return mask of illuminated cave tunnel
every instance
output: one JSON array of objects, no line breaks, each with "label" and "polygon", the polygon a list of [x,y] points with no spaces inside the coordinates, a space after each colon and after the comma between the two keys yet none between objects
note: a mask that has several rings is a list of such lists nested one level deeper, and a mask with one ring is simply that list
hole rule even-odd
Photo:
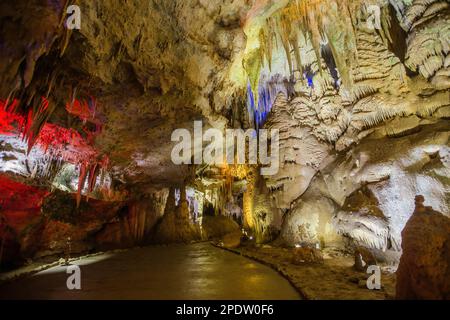
[{"label": "illuminated cave tunnel", "polygon": [[[0,8],[0,299],[32,298],[240,299],[450,299],[450,3],[444,0],[235,0],[213,1],[191,0],[113,1],[3,1]],[[82,290],[66,289],[67,267],[78,266],[82,271]],[[171,275],[183,276],[187,281],[176,281]],[[382,280],[370,277],[374,269]],[[142,284],[136,288],[128,286],[131,281]]]}]

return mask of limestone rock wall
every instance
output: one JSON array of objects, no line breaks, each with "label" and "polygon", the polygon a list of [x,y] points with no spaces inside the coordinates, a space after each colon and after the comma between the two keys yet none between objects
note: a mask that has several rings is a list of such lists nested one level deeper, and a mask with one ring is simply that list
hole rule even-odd
[{"label": "limestone rock wall", "polygon": [[280,171],[276,175],[265,178],[273,203],[285,213],[280,238],[288,244],[337,245],[346,246],[348,242],[377,250],[397,262],[401,246],[401,232],[414,209],[413,197],[417,194],[424,194],[428,204],[448,216],[450,212],[449,203],[449,165],[448,160],[450,127],[447,114],[450,107],[450,95],[446,76],[449,38],[448,29],[449,10],[447,1],[418,1],[406,5],[392,7],[390,27],[383,32],[369,29],[360,24],[355,27],[357,55],[352,73],[353,83],[350,89],[335,84],[335,75],[326,68],[319,73],[319,62],[307,54],[313,47],[301,48],[302,62],[309,61],[313,76],[311,83],[306,85],[300,78],[295,78],[294,93],[289,97],[282,93],[278,94],[264,128],[280,130]]}]

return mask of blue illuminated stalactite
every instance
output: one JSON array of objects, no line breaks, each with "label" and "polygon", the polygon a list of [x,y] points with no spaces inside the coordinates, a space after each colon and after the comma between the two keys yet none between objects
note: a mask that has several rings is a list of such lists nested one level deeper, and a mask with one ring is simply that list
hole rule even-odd
[{"label": "blue illuminated stalactite", "polygon": [[256,110],[254,102],[254,97],[253,93],[251,89],[250,83],[248,83],[247,90],[247,101],[248,113],[250,118],[250,122],[254,122],[256,126],[257,121],[256,120]]},{"label": "blue illuminated stalactite", "polygon": [[308,86],[312,88],[314,87],[313,82],[313,75],[306,75],[307,80],[308,84]]},{"label": "blue illuminated stalactite", "polygon": [[[258,86],[258,102],[255,104],[254,94],[251,87],[250,82],[248,82],[247,89],[247,97],[248,101],[247,103],[250,123],[252,121],[257,131],[263,126],[279,92],[283,92],[288,99],[294,95],[294,85],[296,81],[293,77],[287,78],[279,74],[277,74],[268,78],[264,76],[260,79]],[[302,84],[305,79],[308,87],[314,89],[314,77],[317,73],[312,70],[311,65],[304,67],[304,70]],[[330,60],[328,66],[333,79],[335,80],[334,87],[339,88],[340,81],[336,70],[334,60]]]},{"label": "blue illuminated stalactite", "polygon": [[249,82],[247,88],[248,107],[248,111],[250,116],[250,120],[253,120],[256,130],[262,127],[268,115],[271,110],[276,97],[279,92],[283,92],[287,95],[287,90],[284,83],[281,83],[277,81],[272,81],[268,82],[260,82],[258,88],[258,102],[255,106],[254,95]]},{"label": "blue illuminated stalactite", "polygon": [[307,66],[303,75],[306,80],[307,80],[307,84],[310,88],[314,88],[314,86],[313,79],[315,74],[311,68],[311,66]]}]

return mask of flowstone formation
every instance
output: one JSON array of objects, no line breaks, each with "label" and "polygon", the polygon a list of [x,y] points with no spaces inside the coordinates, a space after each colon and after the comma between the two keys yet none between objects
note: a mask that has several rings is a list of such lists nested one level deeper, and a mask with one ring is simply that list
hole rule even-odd
[{"label": "flowstone formation", "polygon": [[[334,41],[327,36],[328,44],[322,43],[319,57],[306,64],[315,47],[313,39],[300,48],[301,67],[297,64],[291,51],[294,76],[291,80],[294,92],[287,96],[282,92],[276,97],[264,127],[280,129],[280,169],[277,175],[264,178],[276,206],[284,213],[280,237],[287,245],[304,244],[315,246],[366,246],[382,259],[397,263],[401,250],[401,232],[415,207],[405,197],[413,198],[417,194],[423,194],[433,207],[447,215],[449,211],[448,185],[449,171],[449,131],[448,112],[450,105],[448,78],[439,76],[448,73],[449,18],[448,3],[436,1],[411,1],[413,3],[396,5],[378,3],[382,8],[382,30],[371,29],[364,23],[354,25],[355,56],[348,74],[352,84],[348,85],[342,77],[337,83],[329,64],[328,46],[332,46]],[[312,80],[307,82],[302,78],[301,69],[312,70]],[[339,63],[335,60],[339,73],[343,76]]]}]

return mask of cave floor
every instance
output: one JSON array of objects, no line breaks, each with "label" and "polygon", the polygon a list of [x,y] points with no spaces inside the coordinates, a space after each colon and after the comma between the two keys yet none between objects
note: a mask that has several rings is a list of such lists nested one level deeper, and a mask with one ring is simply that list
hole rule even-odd
[{"label": "cave floor", "polygon": [[292,264],[292,250],[283,248],[264,245],[259,247],[251,246],[243,246],[237,249],[229,249],[229,250],[241,255],[245,256],[268,265],[277,270],[291,282],[298,290],[304,299],[319,300],[377,300],[394,299],[395,293],[396,278],[394,273],[384,271],[385,267],[382,266],[381,283],[381,290],[369,290],[366,283],[367,279],[370,275],[364,272],[357,271],[353,268],[354,260],[352,256],[338,254],[332,251],[325,254],[323,263],[312,263]]},{"label": "cave floor", "polygon": [[81,271],[81,290],[67,290],[66,281],[71,275],[66,273],[66,266],[56,266],[28,277],[0,286],[0,299],[300,299],[298,292],[282,277],[273,269],[249,259],[215,247],[206,242],[189,245],[154,246],[132,249],[120,252],[107,253],[81,259],[72,263],[79,266]]}]

